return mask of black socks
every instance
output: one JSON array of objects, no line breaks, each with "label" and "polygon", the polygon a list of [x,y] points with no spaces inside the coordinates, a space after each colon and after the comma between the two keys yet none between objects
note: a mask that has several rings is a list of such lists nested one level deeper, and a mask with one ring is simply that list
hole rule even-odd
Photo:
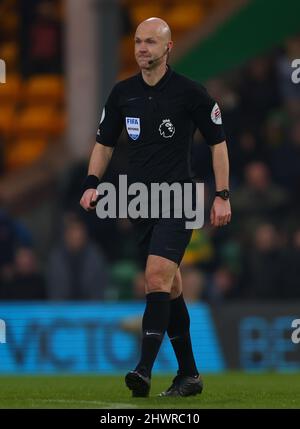
[{"label": "black socks", "polygon": [[170,293],[164,292],[153,292],[146,295],[146,308],[143,317],[142,327],[143,333],[141,356],[141,358],[136,368],[142,375],[150,377],[153,365],[157,355],[166,330],[168,328],[170,312]]},{"label": "black socks", "polygon": [[182,294],[177,298],[170,301],[170,317],[167,331],[179,364],[179,374],[183,375],[194,376],[199,374],[196,365],[193,354],[191,341],[189,329],[190,329],[190,317]]},{"label": "black socks", "polygon": [[199,374],[196,365],[193,354],[190,333],[190,317],[182,294],[177,298],[170,301],[170,294],[166,292],[153,292],[146,295],[146,308],[144,313],[142,325],[143,335],[142,343],[141,358],[136,368],[142,375],[150,377],[153,366],[166,330],[170,338],[179,366],[179,375],[195,376]]}]

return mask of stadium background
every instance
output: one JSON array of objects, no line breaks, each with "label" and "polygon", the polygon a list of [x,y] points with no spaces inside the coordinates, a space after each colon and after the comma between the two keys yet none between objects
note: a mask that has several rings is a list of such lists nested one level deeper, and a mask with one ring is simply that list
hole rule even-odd
[{"label": "stadium background", "polygon": [[[6,83],[0,83],[0,300],[0,317],[6,325],[0,336],[0,368],[1,374],[44,373],[81,373],[120,374],[134,366],[139,348],[139,332],[143,307],[143,272],[129,222],[122,220],[99,221],[94,213],[84,213],[79,206],[80,193],[103,104],[114,82],[137,72],[133,57],[133,33],[137,23],[150,16],[160,16],[169,23],[176,43],[169,62],[174,69],[204,83],[222,109],[231,163],[232,223],[225,228],[210,228],[208,214],[214,191],[210,153],[200,135],[196,133],[192,158],[194,175],[206,184],[206,223],[203,229],[195,231],[184,258],[182,267],[185,296],[191,312],[193,344],[201,372],[222,372],[228,369],[241,369],[245,371],[300,371],[300,345],[292,342],[292,320],[300,318],[300,201],[300,85],[292,82],[292,60],[300,57],[300,4],[296,0],[276,1],[166,0],[147,2],[139,0],[0,0],[0,58],[6,62]],[[117,174],[126,173],[126,143],[123,134],[104,179],[117,183]],[[177,367],[169,344],[165,341],[154,369],[162,373],[170,373]]]}]

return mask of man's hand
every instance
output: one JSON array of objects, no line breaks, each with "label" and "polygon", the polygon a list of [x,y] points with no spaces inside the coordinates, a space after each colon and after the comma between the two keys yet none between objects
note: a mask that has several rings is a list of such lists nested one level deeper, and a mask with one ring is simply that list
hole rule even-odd
[{"label": "man's hand", "polygon": [[219,197],[215,197],[211,210],[210,216],[211,224],[214,226],[224,226],[228,224],[230,222],[231,218],[231,208],[229,200],[223,200],[223,199]]},{"label": "man's hand", "polygon": [[87,211],[93,210],[95,209],[98,197],[98,194],[96,189],[87,189],[83,194],[81,199],[80,201],[80,205]]}]

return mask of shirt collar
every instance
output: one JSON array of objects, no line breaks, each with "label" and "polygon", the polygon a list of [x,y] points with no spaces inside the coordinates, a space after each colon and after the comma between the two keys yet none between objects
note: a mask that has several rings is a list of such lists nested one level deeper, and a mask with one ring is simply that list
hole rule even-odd
[{"label": "shirt collar", "polygon": [[154,85],[148,85],[144,80],[142,76],[142,72],[139,73],[138,77],[144,87],[148,89],[155,90],[161,90],[166,84],[169,80],[172,74],[172,70],[170,66],[168,64],[167,66],[167,70],[160,80]]}]

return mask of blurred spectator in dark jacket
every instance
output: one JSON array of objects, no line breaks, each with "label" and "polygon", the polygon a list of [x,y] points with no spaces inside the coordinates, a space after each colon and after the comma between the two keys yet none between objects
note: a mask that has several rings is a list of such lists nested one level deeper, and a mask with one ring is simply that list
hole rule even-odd
[{"label": "blurred spectator in dark jacket", "polygon": [[12,217],[5,211],[0,208],[0,283],[8,281],[12,279],[13,273],[13,268],[15,256],[15,249],[19,246],[32,246],[32,238],[30,233],[23,224]]},{"label": "blurred spectator in dark jacket", "polygon": [[297,204],[300,190],[300,121],[296,121],[295,123],[290,125],[287,140],[273,150],[270,154],[270,167],[271,167],[274,179],[280,184],[293,193],[293,201]]},{"label": "blurred spectator in dark jacket", "polygon": [[242,183],[245,170],[248,164],[263,159],[263,152],[258,140],[250,130],[244,129],[241,133],[237,139],[237,143],[231,152],[231,164],[232,174],[236,180],[238,185]]},{"label": "blurred spectator in dark jacket", "polygon": [[16,250],[13,272],[13,275],[11,279],[2,284],[2,289],[0,286],[0,297],[4,300],[41,300],[46,298],[45,282],[44,278],[39,269],[34,251],[28,247],[21,247]]},{"label": "blurred spectator in dark jacket", "polygon": [[237,284],[236,277],[231,270],[230,270],[225,266],[221,266],[212,274],[207,286],[205,290],[205,299],[210,303],[221,303],[225,300],[233,298],[238,295],[236,290]]},{"label": "blurred spectator in dark jacket", "polygon": [[245,228],[249,228],[248,232],[251,234],[253,225],[254,227],[260,219],[272,219],[273,221],[280,220],[288,207],[289,201],[289,193],[283,188],[273,183],[270,176],[270,172],[268,166],[262,162],[258,161],[247,165],[245,169],[245,184],[239,187],[232,195],[232,200],[233,213],[235,213],[235,219]]},{"label": "blurred spectator in dark jacket", "polygon": [[250,245],[244,253],[244,260],[242,265],[241,288],[243,291],[243,296],[247,298],[260,299],[276,299],[280,298],[283,278],[283,251],[281,241],[278,232],[272,224],[265,223],[259,226],[256,230]]},{"label": "blurred spectator in dark jacket", "polygon": [[103,253],[90,240],[87,234],[85,225],[74,215],[66,215],[64,224],[63,241],[53,251],[50,257],[48,268],[47,283],[49,298],[55,300],[99,300],[103,299],[108,285],[107,274],[107,268]]},{"label": "blurred spectator in dark jacket", "polygon": [[286,134],[286,130],[289,126],[288,124],[289,120],[287,116],[283,110],[279,110],[269,115],[267,119],[264,124],[263,128],[262,139],[260,143],[261,149],[264,156],[264,160],[269,167],[273,178],[275,182],[284,185],[284,184],[277,180],[276,168],[278,167],[273,168],[271,162],[272,157],[277,154],[286,142],[287,138]]},{"label": "blurred spectator in dark jacket", "polygon": [[280,100],[275,66],[270,58],[266,57],[260,57],[252,60],[245,70],[241,77],[241,83],[239,87],[239,94],[241,101],[241,111],[244,119],[242,124],[249,127],[256,136],[260,135],[261,126],[270,110],[274,109],[280,104]]}]

